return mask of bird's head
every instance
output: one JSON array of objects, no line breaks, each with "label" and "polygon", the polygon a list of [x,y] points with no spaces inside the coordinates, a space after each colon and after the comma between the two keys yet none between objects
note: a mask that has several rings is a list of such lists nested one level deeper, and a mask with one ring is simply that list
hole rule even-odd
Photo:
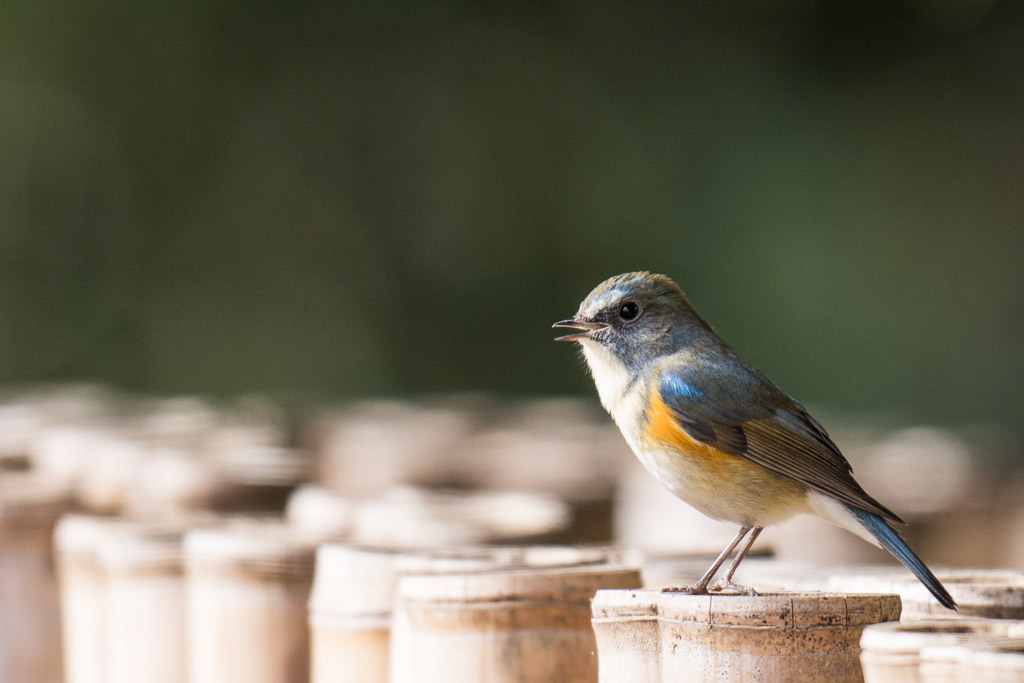
[{"label": "bird's head", "polygon": [[578,332],[556,338],[560,341],[579,341],[587,354],[606,352],[628,368],[653,358],[677,351],[693,339],[695,331],[708,329],[706,324],[696,313],[677,284],[668,277],[644,272],[632,272],[613,277],[599,284],[584,300],[573,318],[557,322],[554,326],[574,329]]}]

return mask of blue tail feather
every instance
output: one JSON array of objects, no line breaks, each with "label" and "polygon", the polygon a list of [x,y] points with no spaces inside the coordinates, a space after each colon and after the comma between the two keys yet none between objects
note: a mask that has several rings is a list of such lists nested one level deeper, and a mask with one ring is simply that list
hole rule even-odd
[{"label": "blue tail feather", "polygon": [[880,542],[883,547],[894,555],[898,559],[919,579],[938,601],[945,607],[954,611],[958,608],[952,597],[941,583],[909,547],[896,531],[884,520],[874,513],[843,503],[847,508],[870,533]]}]

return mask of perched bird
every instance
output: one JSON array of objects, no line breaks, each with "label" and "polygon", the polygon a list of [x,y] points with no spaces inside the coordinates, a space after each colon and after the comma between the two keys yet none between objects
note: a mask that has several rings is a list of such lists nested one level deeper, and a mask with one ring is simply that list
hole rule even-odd
[{"label": "perched bird", "polygon": [[752,589],[732,583],[733,574],[763,528],[802,513],[813,513],[888,550],[914,573],[944,607],[957,609],[948,591],[903,540],[894,526],[904,521],[865,492],[852,476],[852,468],[823,428],[800,404],[725,344],[693,308],[677,284],[666,276],[634,271],[613,277],[598,285],[581,304],[576,316],[553,325],[578,330],[557,340],[579,342],[603,404],[646,469],[678,497],[709,517],[741,525],[738,533],[705,574],[694,585],[670,589],[705,595],[715,574],[740,543],[746,539],[726,573],[710,590],[733,589],[752,594]]}]

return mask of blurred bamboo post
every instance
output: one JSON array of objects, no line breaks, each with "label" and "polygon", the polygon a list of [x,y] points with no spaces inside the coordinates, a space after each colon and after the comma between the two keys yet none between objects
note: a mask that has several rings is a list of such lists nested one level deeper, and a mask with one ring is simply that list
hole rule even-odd
[{"label": "blurred bamboo post", "polygon": [[187,677],[185,606],[185,587],[183,567],[183,544],[184,527],[162,528],[158,525],[142,525],[132,530],[107,538],[99,547],[105,575],[106,592],[105,655],[107,683],[186,683]]},{"label": "blurred bamboo post", "polygon": [[339,493],[320,486],[306,484],[295,490],[289,497],[285,511],[285,515],[289,524],[298,534],[320,539],[338,541],[350,536],[359,499],[353,496]]},{"label": "blurred bamboo post", "polygon": [[310,602],[310,621],[313,683],[386,683],[389,679],[389,657],[393,616],[392,612],[400,576],[407,574],[435,574],[479,572],[513,569],[566,567],[605,565],[619,557],[607,548],[579,548],[559,546],[504,546],[425,549],[421,548],[402,549],[358,546],[327,542],[318,548],[313,592]]},{"label": "blurred bamboo post", "polygon": [[619,459],[632,457],[615,428],[595,412],[593,403],[576,399],[561,398],[526,401],[508,406],[494,417],[493,423],[476,434],[471,444],[473,456],[464,474],[470,481],[484,488],[517,488],[554,495],[568,503],[570,512],[569,523],[561,535],[549,537],[547,542],[606,543],[613,539],[613,493],[617,480],[615,473]]},{"label": "blurred bamboo post", "polygon": [[485,548],[429,552],[352,546],[328,542],[318,548],[314,583],[309,612],[311,636],[311,679],[313,683],[387,683],[393,605],[399,576],[402,571],[428,572],[437,571],[470,571],[494,568],[508,563],[510,550]]},{"label": "blurred bamboo post", "polygon": [[5,474],[0,483],[0,618],[0,680],[39,683],[60,683],[62,669],[58,588],[54,568],[53,531],[59,517],[70,508],[71,502],[65,488],[43,482],[29,475]]},{"label": "blurred bamboo post", "polygon": [[[1019,683],[1024,680],[1024,637],[1008,637],[981,640],[975,643],[965,643],[957,646],[952,654],[956,663],[957,683]],[[926,680],[925,683],[933,683]]]},{"label": "blurred bamboo post", "polygon": [[[917,654],[919,662],[919,670],[922,683],[960,683],[961,660],[967,653],[967,649],[978,644],[1008,639],[1024,639],[1024,621],[1019,620],[965,619],[967,623],[980,622],[983,627],[976,632],[966,635],[955,644],[948,643],[934,644],[928,643],[923,645]],[[911,623],[906,625],[911,628],[922,623],[932,623],[952,627],[961,622],[952,620],[948,621]],[[967,683],[975,683],[972,679]]]},{"label": "blurred bamboo post", "polygon": [[657,606],[660,590],[599,590],[592,602],[592,622],[598,650],[599,683],[660,683],[662,679],[661,672],[661,642]]},{"label": "blurred bamboo post", "polygon": [[946,677],[938,667],[933,667],[930,674],[925,674],[921,656],[922,651],[928,648],[944,648],[1009,634],[1012,622],[1005,620],[981,619],[961,619],[955,620],[880,623],[867,626],[861,637],[861,660],[865,683],[921,683],[927,680]]},{"label": "blurred bamboo post", "polygon": [[391,683],[513,683],[549,683],[594,683],[598,680],[596,644],[590,621],[590,600],[597,590],[605,588],[638,588],[641,582],[638,569],[592,567],[484,572],[475,574],[413,575],[401,577],[392,634],[391,661]]},{"label": "blurred bamboo post", "polygon": [[61,519],[54,533],[60,590],[62,637],[64,645],[65,683],[106,683],[107,678],[105,638],[107,605],[106,596],[106,578],[100,560],[99,548],[104,537],[116,529],[125,527],[129,522],[121,518],[74,514]]},{"label": "blurred bamboo post", "polygon": [[356,544],[421,549],[470,546],[488,543],[526,543],[565,529],[570,517],[567,505],[551,496],[510,491],[490,490],[459,492],[432,491],[414,487],[399,487],[362,500],[355,507],[349,537]]},{"label": "blurred bamboo post", "polygon": [[[446,405],[445,400],[434,404],[398,400],[357,402],[314,418],[310,427],[312,446],[319,456],[317,481],[329,488],[349,493],[375,494],[400,484],[429,485],[445,480],[454,454],[463,446],[477,418],[476,410],[464,405]],[[374,462],[371,469],[364,464]]]},{"label": "blurred bamboo post", "polygon": [[936,574],[958,603],[958,612],[952,612],[942,607],[919,581],[907,571],[890,567],[860,567],[834,572],[823,585],[827,590],[859,592],[894,593],[900,595],[903,606],[902,621],[972,618],[1024,619],[1024,572],[1005,570],[971,569],[937,570]]},{"label": "blurred bamboo post", "polygon": [[273,513],[284,513],[290,495],[312,475],[312,464],[308,454],[300,450],[276,446],[244,444],[233,445],[228,441],[219,447],[211,450],[207,454],[214,472],[215,484],[208,503],[213,509],[228,512]]},{"label": "blurred bamboo post", "polygon": [[394,585],[397,580],[392,553],[352,548],[338,544],[324,544],[317,549],[315,576],[309,608],[311,648],[311,683],[388,683],[387,664]]},{"label": "blurred bamboo post", "polygon": [[183,534],[191,526],[210,522],[206,517],[179,517],[162,520],[142,520],[120,517],[73,514],[62,517],[55,534],[58,574],[60,581],[61,623],[65,653],[65,683],[111,683],[117,681],[184,681],[185,639],[182,544]]},{"label": "blurred bamboo post", "polygon": [[190,683],[307,683],[309,679],[309,648],[307,607],[313,575],[314,547],[310,542],[300,540],[281,523],[253,521],[191,531],[185,538],[187,621]]}]

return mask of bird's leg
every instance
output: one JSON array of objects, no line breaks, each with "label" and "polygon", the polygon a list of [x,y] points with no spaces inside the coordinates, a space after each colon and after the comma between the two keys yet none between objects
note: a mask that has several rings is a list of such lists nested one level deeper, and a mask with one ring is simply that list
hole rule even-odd
[{"label": "bird's leg", "polygon": [[743,526],[734,538],[729,544],[720,554],[705,574],[694,584],[687,586],[679,586],[664,588],[663,591],[668,592],[682,592],[690,594],[707,594],[709,583],[724,562],[751,529],[749,526]]},{"label": "bird's leg", "polygon": [[748,552],[763,529],[763,527],[754,527],[749,537],[728,569],[724,577],[717,582],[709,589],[714,591],[733,590],[749,595],[758,595],[752,587],[739,585],[732,582],[732,578],[737,568]]}]

